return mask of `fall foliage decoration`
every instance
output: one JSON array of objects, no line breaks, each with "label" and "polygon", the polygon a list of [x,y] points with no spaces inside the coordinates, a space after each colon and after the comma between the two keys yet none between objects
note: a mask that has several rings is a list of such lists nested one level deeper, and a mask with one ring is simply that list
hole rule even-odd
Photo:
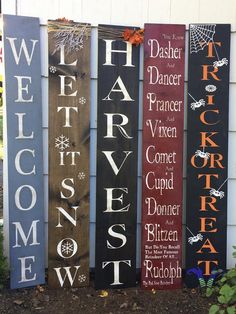
[{"label": "fall foliage decoration", "polygon": [[137,46],[142,43],[143,43],[144,31],[144,29],[135,30],[129,29],[125,29],[125,30],[122,34],[125,41],[129,41],[132,45],[133,44]]},{"label": "fall foliage decoration", "polygon": [[73,21],[74,20],[65,19],[67,18],[64,17],[56,19],[56,21],[64,23],[72,23]]}]

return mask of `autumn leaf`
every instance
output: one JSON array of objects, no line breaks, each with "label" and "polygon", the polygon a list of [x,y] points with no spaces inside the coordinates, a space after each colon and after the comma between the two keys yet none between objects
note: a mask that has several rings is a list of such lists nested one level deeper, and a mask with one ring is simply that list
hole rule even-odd
[{"label": "autumn leaf", "polygon": [[108,296],[108,292],[106,290],[102,290],[100,294],[98,295],[103,298]]},{"label": "autumn leaf", "polygon": [[66,23],[70,23],[74,21],[72,20],[67,19],[64,17],[62,18],[55,19],[57,20],[55,21]]},{"label": "autumn leaf", "polygon": [[124,40],[128,41],[132,44],[136,45],[137,46],[142,43],[143,43],[143,41],[144,29],[136,30],[138,31],[127,29],[125,29],[124,33],[123,31],[123,36]]},{"label": "autumn leaf", "polygon": [[133,31],[129,29],[125,29],[125,30],[122,35],[123,35],[124,40],[129,41],[130,38],[133,33]]}]

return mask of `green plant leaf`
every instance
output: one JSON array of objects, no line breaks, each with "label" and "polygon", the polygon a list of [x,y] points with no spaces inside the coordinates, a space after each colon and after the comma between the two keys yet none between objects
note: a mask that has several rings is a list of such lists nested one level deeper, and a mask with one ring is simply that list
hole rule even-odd
[{"label": "green plant leaf", "polygon": [[222,304],[227,304],[227,300],[226,300],[225,296],[221,295],[218,297],[218,302]]},{"label": "green plant leaf", "polygon": [[223,283],[227,281],[227,278],[226,277],[222,277],[220,281],[221,282]]},{"label": "green plant leaf", "polygon": [[228,302],[233,295],[234,293],[234,289],[227,284],[224,284],[221,288],[219,292],[219,293],[225,297],[227,304]]},{"label": "green plant leaf", "polygon": [[230,270],[229,270],[227,275],[229,279],[230,278],[236,277],[236,269],[234,268]]},{"label": "green plant leaf", "polygon": [[224,314],[225,312],[225,310],[221,310],[220,309],[219,314]]},{"label": "green plant leaf", "polygon": [[212,288],[207,288],[206,291],[206,297],[208,297],[212,296],[212,295],[214,291]]},{"label": "green plant leaf", "polygon": [[227,307],[227,313],[230,314],[235,314],[236,313],[236,309],[235,306],[229,306],[231,307]]},{"label": "green plant leaf", "polygon": [[218,305],[215,304],[211,306],[209,310],[209,314],[217,314],[220,308]]}]

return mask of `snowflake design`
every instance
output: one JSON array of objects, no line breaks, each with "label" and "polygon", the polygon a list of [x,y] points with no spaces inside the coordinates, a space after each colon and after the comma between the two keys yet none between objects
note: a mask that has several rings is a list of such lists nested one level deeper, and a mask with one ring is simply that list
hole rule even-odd
[{"label": "snowflake design", "polygon": [[209,92],[215,92],[217,88],[215,85],[207,85],[205,88],[206,91]]},{"label": "snowflake design", "polygon": [[86,104],[86,98],[84,97],[80,97],[79,99],[79,103],[82,105]]},{"label": "snowflake design", "polygon": [[86,275],[82,274],[83,275],[78,276],[78,281],[81,283],[86,281]]},{"label": "snowflake design", "polygon": [[73,253],[74,249],[74,247],[73,243],[71,243],[68,241],[66,242],[63,244],[62,243],[61,252],[66,254],[67,254],[67,255],[71,253]]},{"label": "snowflake design", "polygon": [[69,138],[65,137],[67,136],[61,135],[59,137],[55,138],[55,147],[62,151],[70,146]]},{"label": "snowflake design", "polygon": [[55,52],[61,49],[59,48],[64,45],[65,47],[65,51],[67,54],[75,50],[76,52],[84,48],[84,39],[88,39],[88,25],[81,27],[81,25],[75,25],[69,29],[61,31],[56,32],[54,36],[55,40],[55,49],[53,53],[53,54],[57,53]]},{"label": "snowflake design", "polygon": [[55,72],[56,74],[57,68],[54,66],[50,66],[49,69],[50,72],[54,74]]},{"label": "snowflake design", "polygon": [[84,172],[79,172],[78,176],[79,180],[84,180],[86,176]]}]

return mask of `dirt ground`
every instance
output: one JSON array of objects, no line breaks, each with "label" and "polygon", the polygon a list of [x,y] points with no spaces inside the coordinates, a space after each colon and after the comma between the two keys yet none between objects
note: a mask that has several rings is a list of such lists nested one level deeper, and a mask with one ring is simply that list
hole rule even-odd
[{"label": "dirt ground", "polygon": [[88,288],[76,288],[51,290],[46,286],[40,286],[29,289],[12,290],[8,289],[0,290],[0,314],[30,313],[65,314],[81,313],[85,314],[92,313],[107,313],[111,314],[126,313],[173,313],[177,314],[182,313],[191,314],[196,313],[207,314],[212,301],[204,296],[199,290],[183,288],[183,289],[171,291],[151,291],[143,290],[138,286],[133,288],[114,290],[96,291],[93,287],[93,281]]}]

